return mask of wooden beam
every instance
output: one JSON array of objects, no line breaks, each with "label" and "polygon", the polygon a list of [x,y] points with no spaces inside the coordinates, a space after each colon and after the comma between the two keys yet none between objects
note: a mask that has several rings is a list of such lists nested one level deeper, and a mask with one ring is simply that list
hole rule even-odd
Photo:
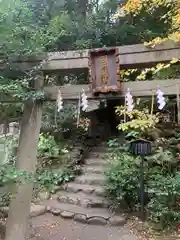
[{"label": "wooden beam", "polygon": [[[165,62],[169,61],[173,58],[180,58],[180,44],[169,41],[156,46],[155,48],[147,47],[142,44],[122,46],[118,47],[119,49],[119,57],[121,68],[143,67],[150,66],[160,62]],[[11,58],[11,61],[18,67],[23,70],[27,70],[31,68],[45,59],[48,59],[46,63],[42,66],[44,71],[56,71],[84,69],[88,69],[88,61],[89,49],[72,51],[56,52],[50,52],[40,56],[36,57],[32,56],[28,57]],[[4,68],[6,60],[0,60],[0,69]]]},{"label": "wooden beam", "polygon": [[165,94],[166,95],[176,95],[176,84],[180,84],[180,79],[173,79],[171,80],[160,80],[144,81],[122,82],[121,85],[121,93],[118,94],[102,95],[95,97],[92,93],[90,87],[90,85],[69,85],[60,87],[56,86],[53,86],[45,87],[45,92],[49,95],[49,99],[54,100],[56,100],[57,94],[59,89],[60,89],[64,100],[78,100],[80,91],[84,89],[89,100],[90,99],[107,99],[124,97],[126,92],[129,87],[131,91],[133,96],[138,97],[143,97],[150,96],[152,95],[152,91],[156,91],[159,87]]}]

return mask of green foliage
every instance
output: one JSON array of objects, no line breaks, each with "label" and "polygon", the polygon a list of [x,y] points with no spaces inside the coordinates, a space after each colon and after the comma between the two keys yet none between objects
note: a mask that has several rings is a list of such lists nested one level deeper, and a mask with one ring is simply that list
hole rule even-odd
[{"label": "green foliage", "polygon": [[158,115],[149,114],[148,108],[140,111],[140,110],[135,109],[131,111],[127,111],[126,107],[122,106],[116,108],[116,113],[119,117],[120,116],[124,115],[130,119],[124,123],[120,123],[118,126],[118,129],[124,131],[124,132],[131,131],[127,136],[132,136],[136,138],[143,138],[148,129],[152,128],[156,128],[155,127],[159,120]]},{"label": "green foliage", "polygon": [[23,104],[21,103],[0,103],[0,109],[1,115],[1,119],[13,118],[17,118],[22,115],[23,109]]},{"label": "green foliage", "polygon": [[70,154],[68,149],[66,148],[68,147],[67,143],[62,141],[62,138],[60,142],[55,141],[55,140],[54,136],[49,134],[50,133],[45,134],[41,133],[40,136],[38,147],[38,169],[41,169],[49,167],[51,171],[51,169],[54,165],[55,166],[58,168],[62,168],[64,166],[68,165],[70,160]]},{"label": "green foliage", "polygon": [[[146,199],[145,197],[146,208],[150,220],[154,223],[159,223],[162,228],[178,223],[180,219],[180,178],[179,163],[175,158],[174,153],[169,149],[164,149],[160,147],[150,156],[146,158],[145,163],[144,175],[145,181],[145,185]],[[112,201],[112,206],[120,206],[125,201],[132,211],[139,209],[139,178],[140,174],[139,169],[140,160],[131,155],[119,145],[115,144],[110,146],[110,152],[108,156],[110,164],[109,165],[106,172],[106,188],[107,194]]]},{"label": "green foliage", "polygon": [[[162,6],[156,3],[151,6],[149,4],[137,10],[138,4],[134,0],[135,5],[129,4],[130,9],[135,7],[135,12],[130,11],[122,16],[117,21],[112,21],[118,5],[117,0],[108,0],[100,4],[100,1],[94,0],[85,1],[79,0],[51,0],[47,1],[37,0],[1,0],[0,9],[0,55],[5,68],[0,70],[0,100],[9,99],[16,99],[24,101],[30,99],[34,101],[39,100],[45,100],[46,96],[43,91],[35,92],[28,84],[36,79],[42,67],[42,62],[25,73],[16,67],[13,61],[12,55],[20,56],[24,55],[28,56],[32,54],[38,55],[47,51],[56,51],[131,44],[142,43],[146,41],[150,41],[156,37],[164,38],[173,31],[179,29],[178,17],[175,26],[171,14],[175,5]],[[175,163],[173,153],[169,150],[158,149],[156,153],[147,160],[147,167],[145,173],[146,187],[151,199],[147,207],[153,221],[160,221],[163,225],[180,219],[177,204],[179,200],[179,182],[178,163]],[[119,204],[125,199],[134,210],[138,206],[139,176],[139,160],[135,159],[123,150],[126,146],[119,147],[118,141],[109,142],[110,148],[109,158],[112,160],[106,174],[107,178],[107,184],[106,189],[112,200]],[[0,167],[0,182],[1,186],[13,183],[25,178],[35,181],[37,185],[50,190],[55,185],[60,184],[73,178],[74,164],[71,170],[62,168],[58,170],[53,169],[54,162],[49,158],[58,158],[60,154],[69,161],[69,156],[65,153],[63,143],[59,146],[51,135],[41,135],[38,150],[38,157],[47,159],[49,168],[42,169],[42,161],[35,176],[28,176],[24,173],[16,171],[14,167],[8,165]],[[175,78],[180,75],[178,59],[173,59],[170,63],[157,65],[156,67],[141,70],[133,69],[120,71],[121,79],[128,80],[164,79]],[[139,112],[135,111],[133,116],[129,116],[125,109],[117,109],[118,116],[126,114],[131,120],[119,125],[119,129],[128,132],[127,137],[139,138],[144,137],[147,130],[155,127],[159,117],[150,114],[145,111]],[[54,103],[45,105],[43,119],[43,126],[54,126],[59,130],[71,129],[75,126],[76,118],[76,109],[67,104],[61,113],[56,113]],[[11,117],[17,117],[22,114],[22,105],[7,104],[0,107],[2,118]],[[87,83],[87,73],[66,74],[59,84],[78,83]],[[82,142],[85,138],[79,130],[79,134]],[[49,79],[45,82],[52,84]]]},{"label": "green foliage", "polygon": [[63,109],[62,112],[58,113],[57,116],[56,120],[59,124],[63,130],[65,130],[70,129],[70,130],[74,128],[77,120],[77,106],[72,104],[65,104]]},{"label": "green foliage", "polygon": [[[12,149],[13,147],[17,147],[17,142],[18,144],[17,138],[11,137],[7,140],[9,152],[8,157],[9,155],[9,160],[3,164],[0,168],[0,184],[1,186],[5,186],[19,181],[26,180],[35,181],[42,185],[44,184],[44,187],[55,184],[53,185],[60,184],[61,184],[61,182],[70,180],[73,173],[72,168],[71,170],[65,169],[60,165],[56,166],[57,168],[58,169],[53,170],[53,164],[56,165],[60,163],[56,160],[52,161],[52,159],[59,159],[60,155],[66,157],[64,156],[68,154],[68,150],[65,148],[60,148],[56,142],[55,143],[54,137],[49,134],[40,134],[39,142],[38,147],[38,158],[40,159],[37,161],[41,163],[38,166],[37,172],[34,177],[22,171],[19,171],[15,169],[15,161],[11,162],[12,156],[15,157],[14,152],[12,155]],[[43,166],[47,166],[47,165],[50,167],[45,169],[41,167]],[[43,160],[44,158],[47,159],[46,165]]]},{"label": "green foliage", "polygon": [[[50,1],[18,0],[16,4],[11,0],[3,0],[1,3],[1,36],[8,48],[13,51],[21,49],[23,51],[27,50],[30,52],[45,48],[52,50],[65,50],[75,48],[83,48],[118,45],[138,43],[141,42],[148,41],[157,36],[164,36],[169,30],[171,26],[169,21],[164,21],[164,17],[169,9],[159,6],[156,11],[150,12],[146,11],[147,9],[137,12],[136,16],[131,14],[122,16],[114,22],[111,20],[117,10],[118,4],[117,0],[109,0],[102,3],[99,1],[86,0],[86,4],[79,0],[78,1],[68,0],[61,1],[57,0],[55,1],[49,0]],[[6,41],[9,37],[13,40],[11,44]],[[128,36],[131,32],[131,37]],[[17,19],[16,22],[12,20]],[[12,35],[12,29],[14,30]]]},{"label": "green foliage", "polygon": [[[29,83],[36,79],[42,66],[42,63],[41,63],[28,71],[22,73],[22,72],[13,62],[10,56],[13,54],[17,56],[22,55],[38,54],[42,53],[46,50],[46,46],[52,43],[52,41],[56,41],[56,37],[58,37],[61,32],[55,32],[51,30],[51,21],[47,24],[41,25],[40,27],[39,23],[34,21],[34,15],[33,10],[29,4],[28,1],[24,0],[13,1],[11,0],[2,0],[0,8],[0,36],[1,40],[0,47],[0,56],[5,59],[4,68],[1,68],[0,75],[1,78],[0,89],[1,94],[9,99],[19,99],[23,101],[30,99],[35,100],[44,100],[45,96],[44,92],[42,91],[35,92],[29,85]],[[46,62],[47,58],[43,61]]]},{"label": "green foliage", "polygon": [[[54,169],[47,168],[49,169],[39,169],[34,176],[23,171],[17,171],[14,166],[13,168],[11,165],[5,165],[0,167],[0,192],[3,187],[7,187],[12,185],[14,183],[19,183],[27,181],[33,181],[35,184],[36,188],[43,189],[41,188],[45,189],[52,192],[55,186],[60,185],[66,182],[73,180],[74,176],[74,171],[67,168]],[[5,193],[2,195],[6,195],[6,192],[2,192]],[[4,190],[8,190],[8,187],[7,189]],[[4,197],[2,196],[0,196],[0,197]]]},{"label": "green foliage", "polygon": [[[173,170],[172,166],[177,163],[175,158],[175,154],[173,152],[170,148],[170,147],[167,149],[164,148],[165,146],[161,146],[157,148],[153,155],[146,157],[147,161],[148,161],[149,165],[156,165],[161,167],[161,172],[166,174],[167,173],[171,173]],[[165,145],[165,143],[163,144]]]},{"label": "green foliage", "polygon": [[37,177],[35,181],[37,185],[38,184],[40,188],[45,188],[46,190],[53,191],[54,187],[58,185],[60,185],[65,182],[69,182],[69,181],[73,180],[74,176],[73,172],[67,169],[44,169],[38,172],[37,173]]},{"label": "green foliage", "polygon": [[4,165],[0,166],[0,185],[1,187],[7,185],[13,184],[14,182],[18,182],[26,180],[28,180],[33,177],[23,171],[17,171],[14,166],[6,164],[7,165]]},{"label": "green foliage", "polygon": [[42,122],[42,127],[45,128],[52,128],[63,131],[69,129],[73,129],[75,126],[77,119],[77,109],[76,105],[70,104],[64,104],[63,108],[61,112],[57,112],[57,106],[53,103],[49,102],[51,103],[46,103],[44,104]]},{"label": "green foliage", "polygon": [[135,202],[137,204],[138,199],[138,195],[139,179],[138,180],[139,172],[139,167],[138,165],[139,161],[138,159],[134,159],[134,157],[124,151],[119,151],[119,148],[115,148],[117,149],[109,155],[110,159],[110,164],[106,172],[106,187],[105,187],[108,194],[108,195],[112,201],[114,206],[116,206],[120,205],[124,200],[130,206],[133,204],[135,205],[132,207],[136,207]]},{"label": "green foliage", "polygon": [[[0,13],[0,55],[5,58],[5,69],[1,69],[0,74],[0,92],[6,96],[20,99],[24,101],[28,99],[39,100],[44,100],[46,97],[43,91],[35,92],[29,88],[29,83],[37,77],[42,64],[36,66],[28,71],[22,73],[17,67],[10,56],[13,54],[17,56],[43,53],[46,51],[56,51],[87,48],[118,45],[133,44],[151,40],[155,37],[160,36],[162,37],[168,34],[173,26],[174,19],[172,18],[176,5],[168,6],[159,3],[151,12],[147,7],[138,9],[135,14],[130,11],[126,14],[120,16],[119,20],[111,21],[120,3],[116,0],[109,0],[104,2],[91,0],[87,0],[83,4],[81,0],[75,1],[71,0],[57,1],[49,0],[50,1],[31,0],[1,0]],[[85,77],[79,77],[80,73],[76,77],[72,76],[73,81],[84,81],[87,77],[87,72]],[[144,78],[152,69],[146,71],[139,76],[140,79]],[[174,78],[178,74],[179,70],[177,69],[169,74]],[[63,80],[63,82],[70,82],[69,77],[68,80]],[[178,16],[176,25],[178,27]],[[137,7],[136,3],[133,9]],[[127,1],[120,1],[122,3]]]},{"label": "green foliage", "polygon": [[124,69],[120,71],[120,77],[122,81],[134,81],[138,80],[139,81],[149,80],[160,79],[158,80],[173,79],[177,78],[180,76],[180,72],[179,65],[180,60],[176,58],[173,58],[171,61],[165,64],[166,63],[159,63],[155,66],[151,68],[137,69]]},{"label": "green foliage", "polygon": [[178,223],[180,219],[179,201],[180,197],[180,174],[179,170],[174,173],[166,174],[159,168],[154,168],[149,171],[148,176],[149,177],[147,185],[149,194],[151,197],[150,196],[150,201],[147,207],[151,214],[150,215],[150,219],[154,222],[156,223],[159,222],[162,228],[167,227],[170,225],[173,225]]},{"label": "green foliage", "polygon": [[53,136],[49,134],[45,134],[41,133],[39,138],[38,149],[38,157],[42,158],[43,157],[47,157],[45,158],[50,157],[48,158],[54,157],[58,157],[60,153],[60,151],[59,147],[55,141]]}]

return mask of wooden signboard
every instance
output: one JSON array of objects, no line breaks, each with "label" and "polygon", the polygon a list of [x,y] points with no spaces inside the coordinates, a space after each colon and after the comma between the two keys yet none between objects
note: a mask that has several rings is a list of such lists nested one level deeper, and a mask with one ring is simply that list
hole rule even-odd
[{"label": "wooden signboard", "polygon": [[100,93],[106,94],[104,93],[120,92],[121,89],[120,86],[119,71],[120,73],[119,60],[119,53],[118,48],[109,48],[107,49],[102,49],[94,50],[90,51],[89,56],[89,71],[90,81],[93,93],[96,94],[102,94]]}]

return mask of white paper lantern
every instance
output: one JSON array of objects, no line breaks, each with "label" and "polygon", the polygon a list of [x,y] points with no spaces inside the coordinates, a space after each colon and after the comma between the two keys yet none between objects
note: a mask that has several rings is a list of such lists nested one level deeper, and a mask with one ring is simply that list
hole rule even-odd
[{"label": "white paper lantern", "polygon": [[157,97],[158,109],[161,110],[163,109],[166,104],[164,96],[164,94],[159,88],[157,91]]},{"label": "white paper lantern", "polygon": [[63,108],[63,101],[61,92],[59,89],[57,97],[57,111],[60,112]]},{"label": "white paper lantern", "polygon": [[128,112],[129,111],[132,111],[134,107],[133,100],[133,98],[130,92],[130,90],[128,87],[127,92],[125,96],[125,103],[127,107]]},{"label": "white paper lantern", "polygon": [[81,101],[82,111],[86,111],[88,107],[88,102],[87,97],[84,90],[83,88],[81,96]]}]

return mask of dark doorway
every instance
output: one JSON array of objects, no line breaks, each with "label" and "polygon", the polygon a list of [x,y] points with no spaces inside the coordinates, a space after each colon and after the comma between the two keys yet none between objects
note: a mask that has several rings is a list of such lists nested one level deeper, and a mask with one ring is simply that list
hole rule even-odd
[{"label": "dark doorway", "polygon": [[116,107],[122,105],[122,100],[118,99],[118,100],[107,100],[104,106],[103,105],[98,109],[94,111],[91,113],[94,120],[93,129],[93,135],[100,139],[107,140],[110,138],[119,134],[117,127],[120,122],[120,118],[116,115],[115,110]]},{"label": "dark doorway", "polygon": [[111,135],[118,135],[118,131],[117,127],[120,122],[120,120],[118,116],[116,115],[115,111],[116,107],[122,105],[122,100],[118,100],[120,99],[116,100],[111,100],[107,101],[107,116],[110,127]]}]

